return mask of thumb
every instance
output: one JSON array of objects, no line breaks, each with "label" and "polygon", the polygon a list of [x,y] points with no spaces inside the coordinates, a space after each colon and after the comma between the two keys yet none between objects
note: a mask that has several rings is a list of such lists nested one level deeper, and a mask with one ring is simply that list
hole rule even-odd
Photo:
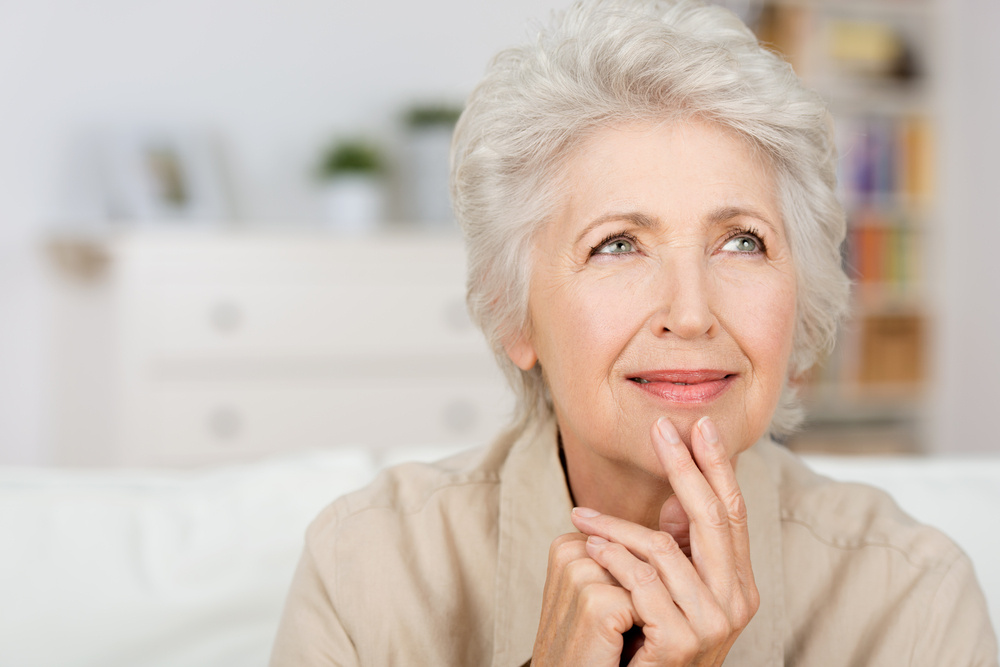
[{"label": "thumb", "polygon": [[691,554],[690,543],[690,521],[676,494],[670,496],[661,507],[659,518],[659,529],[671,535],[685,554],[690,558]]}]

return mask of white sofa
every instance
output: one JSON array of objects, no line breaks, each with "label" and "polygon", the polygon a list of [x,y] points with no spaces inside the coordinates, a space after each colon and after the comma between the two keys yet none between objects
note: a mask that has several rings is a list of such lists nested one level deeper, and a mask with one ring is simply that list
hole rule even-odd
[{"label": "white sofa", "polygon": [[[0,469],[0,667],[216,667],[252,667],[265,665],[287,587],[300,550],[305,526],[321,507],[335,497],[368,481],[381,466],[405,459],[433,459],[450,452],[439,449],[401,449],[377,455],[359,446],[269,458],[255,463],[185,471],[131,470]],[[1000,506],[1000,459],[905,459],[810,457],[813,467],[833,477],[873,483],[892,492],[903,507],[925,522],[944,528],[971,556],[989,600],[993,619],[1000,619],[1000,525],[994,514]]]}]

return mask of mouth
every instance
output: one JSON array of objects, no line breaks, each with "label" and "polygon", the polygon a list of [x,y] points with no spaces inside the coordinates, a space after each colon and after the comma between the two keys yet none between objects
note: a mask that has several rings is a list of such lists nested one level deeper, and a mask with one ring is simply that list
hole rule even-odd
[{"label": "mouth", "polygon": [[644,372],[627,378],[631,383],[639,389],[655,397],[671,403],[679,403],[696,404],[709,402],[724,393],[738,376],[736,373],[713,369],[700,369],[698,370],[663,370]]}]

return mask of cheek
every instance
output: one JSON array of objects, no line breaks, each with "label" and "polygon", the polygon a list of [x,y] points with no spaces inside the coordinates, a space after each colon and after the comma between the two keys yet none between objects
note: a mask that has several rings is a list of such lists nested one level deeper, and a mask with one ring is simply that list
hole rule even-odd
[{"label": "cheek", "polygon": [[730,423],[732,443],[741,443],[734,449],[734,453],[744,450],[758,440],[766,432],[779,401],[787,376],[796,316],[795,282],[793,277],[781,276],[779,280],[765,274],[761,276],[742,276],[740,280],[727,281],[719,312],[720,320],[750,364],[750,376],[741,400],[743,404],[739,417]]},{"label": "cheek", "polygon": [[570,279],[550,282],[548,288],[540,290],[536,304],[535,334],[540,363],[551,381],[558,382],[558,375],[565,373],[572,384],[576,384],[582,374],[604,378],[635,332],[639,302],[644,298],[639,290],[625,289],[622,281],[600,277],[582,280],[577,275]]},{"label": "cheek", "polygon": [[759,275],[743,275],[736,279],[727,280],[723,292],[721,313],[725,325],[753,366],[756,381],[765,384],[769,391],[775,391],[774,401],[787,375],[787,364],[791,351],[796,315],[796,295],[794,275],[768,270]]}]

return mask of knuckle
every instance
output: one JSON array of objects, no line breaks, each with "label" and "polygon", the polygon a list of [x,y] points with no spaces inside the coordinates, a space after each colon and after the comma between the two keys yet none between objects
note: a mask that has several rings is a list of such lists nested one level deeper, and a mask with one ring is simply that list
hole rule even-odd
[{"label": "knuckle", "polygon": [[584,559],[576,559],[567,563],[563,569],[564,576],[569,585],[575,588],[580,588],[587,582],[592,579],[591,574],[590,562]]},{"label": "knuckle", "polygon": [[690,455],[686,455],[678,449],[678,454],[674,459],[674,464],[678,473],[678,474],[685,475],[701,474],[696,463]]},{"label": "knuckle", "polygon": [[728,512],[730,522],[742,525],[746,524],[747,520],[747,510],[745,501],[742,495],[739,491],[735,491],[727,501]]},{"label": "knuckle", "polygon": [[651,557],[668,557],[676,553],[679,547],[676,541],[670,534],[660,531],[656,531],[649,536],[647,547]]},{"label": "knuckle", "polygon": [[581,615],[587,618],[598,617],[602,615],[605,607],[604,592],[600,586],[593,584],[588,584],[580,589],[578,596],[578,607]]},{"label": "knuckle", "polygon": [[677,632],[672,642],[676,649],[678,656],[684,658],[684,662],[691,660],[702,651],[702,642],[695,632],[690,628],[686,628],[685,631]]},{"label": "knuckle", "polygon": [[579,533],[568,533],[557,536],[553,541],[552,546],[554,548],[563,548],[574,545],[583,539],[585,539],[583,535]]},{"label": "knuckle", "polygon": [[741,628],[745,627],[752,617],[754,613],[750,601],[741,595],[737,595],[730,605],[730,615],[732,619],[732,626],[736,628]]},{"label": "knuckle", "polygon": [[705,515],[709,526],[713,528],[721,529],[729,527],[729,516],[721,500],[717,498],[712,498],[706,503],[705,510]]},{"label": "knuckle", "polygon": [[[747,608],[749,616],[752,618],[760,608],[760,594],[755,584],[751,583],[751,584],[747,593]],[[749,618],[747,620],[749,623]]]},{"label": "knuckle", "polygon": [[639,586],[646,586],[658,581],[659,575],[656,569],[648,563],[640,562],[635,569],[634,578],[635,584]]},{"label": "knuckle", "polygon": [[722,467],[731,464],[728,454],[723,446],[719,442],[716,445],[709,447],[706,453],[707,463],[714,467]]},{"label": "knuckle", "polygon": [[703,635],[705,646],[716,646],[722,643],[731,635],[733,628],[729,620],[721,610],[716,609],[714,613],[709,614],[705,621]]},{"label": "knuckle", "polygon": [[579,558],[580,544],[580,540],[575,534],[565,534],[554,539],[550,546],[549,553],[549,561],[550,565],[557,569],[565,568],[571,562]]}]

